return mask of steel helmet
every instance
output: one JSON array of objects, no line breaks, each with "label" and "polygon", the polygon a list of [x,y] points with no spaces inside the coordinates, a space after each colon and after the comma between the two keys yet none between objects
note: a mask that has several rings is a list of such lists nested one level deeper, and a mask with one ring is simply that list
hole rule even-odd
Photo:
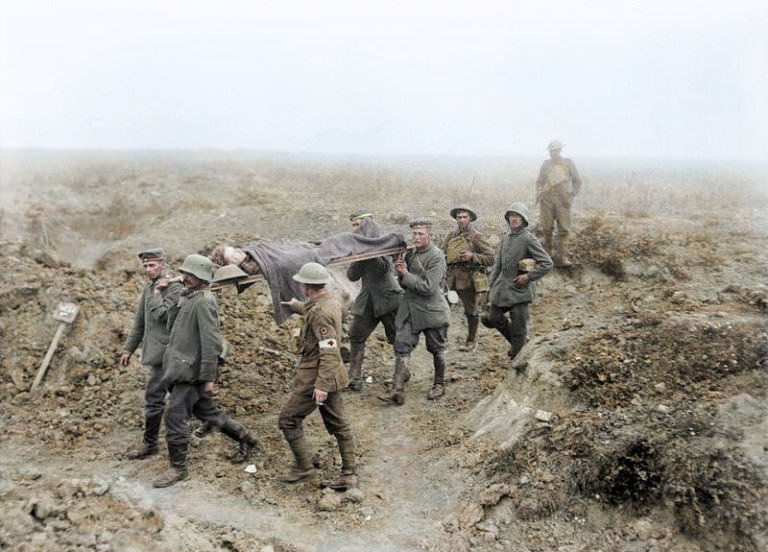
[{"label": "steel helmet", "polygon": [[333,279],[325,267],[316,262],[308,262],[302,266],[298,273],[292,277],[295,281],[306,284],[327,284],[333,282]]},{"label": "steel helmet", "polygon": [[473,222],[477,220],[477,216],[475,212],[472,208],[465,204],[459,204],[450,210],[450,216],[455,219],[458,213],[458,212],[462,211],[467,212],[470,216],[470,221]]},{"label": "steel helmet", "polygon": [[552,140],[548,145],[547,149],[551,151],[552,150],[558,150],[563,148],[564,144],[559,140]]},{"label": "steel helmet", "polygon": [[510,206],[505,213],[504,217],[508,222],[509,217],[512,213],[516,213],[520,215],[523,219],[526,225],[530,224],[529,223],[529,211],[527,207],[523,202],[517,202],[510,205]]},{"label": "steel helmet", "polygon": [[179,269],[180,272],[191,274],[199,279],[210,283],[213,278],[213,263],[207,257],[197,254],[191,254],[186,257],[182,265]]}]

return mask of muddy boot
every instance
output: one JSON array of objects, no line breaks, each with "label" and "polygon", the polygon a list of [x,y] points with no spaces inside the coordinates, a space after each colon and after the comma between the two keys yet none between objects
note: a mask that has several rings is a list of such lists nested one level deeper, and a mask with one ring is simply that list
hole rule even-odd
[{"label": "muddy boot", "polygon": [[231,463],[236,464],[243,463],[250,459],[252,453],[258,446],[258,442],[256,438],[242,426],[230,419],[221,428],[221,432],[238,443],[238,450],[229,457]]},{"label": "muddy boot", "polygon": [[507,354],[512,361],[512,368],[520,375],[526,371],[527,367],[527,363],[518,361],[516,363],[515,359],[523,348],[527,340],[525,336],[513,336],[510,341],[510,347]]},{"label": "muddy boot", "polygon": [[290,471],[283,475],[277,477],[279,481],[292,484],[307,481],[315,476],[315,470],[310,458],[305,439],[303,434],[285,431],[284,434],[294,457],[294,463]]},{"label": "muddy boot", "polygon": [[170,464],[169,468],[164,472],[153,482],[153,486],[157,488],[163,488],[171,486],[180,481],[185,480],[189,478],[186,461],[186,445],[178,446],[180,445],[168,445]]},{"label": "muddy boot", "polygon": [[433,354],[434,372],[434,376],[433,385],[428,394],[426,399],[435,400],[445,395],[445,380],[446,362],[445,353]]},{"label": "muddy boot", "polygon": [[145,426],[143,443],[143,447],[139,449],[131,450],[126,453],[126,457],[131,460],[142,459],[158,454],[159,450],[158,443],[158,439],[162,418],[162,414],[145,418]]},{"label": "muddy boot", "polygon": [[346,491],[350,489],[358,487],[358,477],[356,473],[356,469],[355,448],[353,439],[349,438],[344,438],[338,435],[336,436],[342,461],[341,475],[333,481],[323,484],[323,486],[339,491]]},{"label": "muddy boot", "polygon": [[381,395],[377,398],[388,404],[403,405],[405,400],[404,391],[404,383],[410,379],[410,373],[408,369],[408,363],[409,357],[397,356],[395,363],[395,372],[393,378],[391,394]]},{"label": "muddy boot", "polygon": [[195,437],[200,438],[204,438],[212,432],[214,428],[211,424],[207,422],[203,422],[203,424],[196,429],[193,433]]},{"label": "muddy boot", "polygon": [[568,234],[562,234],[558,236],[559,246],[558,258],[559,262],[557,266],[567,268],[573,266],[573,264],[569,257],[568,252]]},{"label": "muddy boot", "polygon": [[362,391],[363,385],[362,372],[362,368],[364,357],[364,344],[352,343],[350,356],[349,377],[350,381],[349,386],[349,390],[357,392]]},{"label": "muddy boot", "polygon": [[466,343],[458,349],[463,352],[475,352],[477,348],[477,340],[476,342],[479,320],[479,316],[466,314],[466,316],[468,327],[468,333]]}]

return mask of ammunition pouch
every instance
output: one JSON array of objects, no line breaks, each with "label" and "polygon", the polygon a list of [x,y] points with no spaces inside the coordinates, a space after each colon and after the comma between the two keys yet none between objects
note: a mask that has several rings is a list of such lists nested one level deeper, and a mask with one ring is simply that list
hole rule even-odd
[{"label": "ammunition pouch", "polygon": [[446,251],[446,259],[448,264],[452,264],[462,262],[460,258],[462,254],[470,249],[470,243],[462,236],[457,236],[448,241]]},{"label": "ammunition pouch", "polygon": [[487,292],[489,289],[489,282],[487,274],[484,269],[475,269],[472,274],[472,280],[475,292],[480,293]]}]

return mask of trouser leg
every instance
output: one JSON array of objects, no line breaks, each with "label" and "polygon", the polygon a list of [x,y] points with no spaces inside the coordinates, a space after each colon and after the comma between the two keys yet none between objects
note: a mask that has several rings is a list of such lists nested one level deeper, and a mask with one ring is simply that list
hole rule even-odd
[{"label": "trouser leg", "polygon": [[300,383],[298,379],[294,383],[294,389],[279,415],[278,420],[278,425],[285,437],[293,456],[293,464],[288,472],[277,479],[287,483],[296,483],[308,480],[315,474],[309,451],[302,427],[303,419],[311,413],[317,406],[312,395],[314,388],[312,383]]},{"label": "trouser leg", "polygon": [[446,354],[448,338],[447,332],[449,326],[444,326],[439,328],[431,328],[424,331],[427,350],[433,355],[433,360],[434,374],[433,385],[427,396],[430,400],[438,398],[445,394],[445,376],[447,363],[446,358]]},{"label": "trouser leg", "polygon": [[177,384],[172,387],[165,418],[166,428],[166,437],[169,455],[170,467],[153,482],[154,487],[167,487],[188,478],[187,460],[188,438],[188,420],[192,413],[195,404],[200,397],[200,386],[185,384]]},{"label": "trouser leg", "polygon": [[508,355],[513,362],[513,365],[518,372],[523,372],[528,364],[514,361],[525,345],[528,339],[528,333],[530,318],[529,303],[522,303],[513,306],[510,310],[510,331],[511,335],[510,344]]},{"label": "trouser leg", "polygon": [[510,322],[506,315],[509,308],[491,304],[489,308],[488,319],[489,324],[500,332],[505,339],[510,343],[512,337],[510,327]]}]

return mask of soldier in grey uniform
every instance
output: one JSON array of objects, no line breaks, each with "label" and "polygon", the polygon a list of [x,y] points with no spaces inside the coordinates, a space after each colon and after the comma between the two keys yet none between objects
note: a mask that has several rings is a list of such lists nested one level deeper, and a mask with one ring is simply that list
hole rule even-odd
[{"label": "soldier in grey uniform", "polygon": [[[503,237],[496,258],[491,277],[489,297],[490,307],[486,324],[497,329],[511,345],[508,354],[513,361],[527,341],[529,322],[529,306],[535,297],[536,286],[535,282],[552,269],[553,262],[538,240],[527,228],[529,218],[528,207],[522,203],[513,203],[504,215],[511,231]],[[523,259],[532,259],[536,262],[531,271]]]},{"label": "soldier in grey uniform", "polygon": [[318,408],[327,431],[336,438],[342,461],[340,478],[325,485],[338,491],[353,488],[358,485],[353,434],[344,412],[344,405],[341,391],[349,383],[347,371],[342,361],[339,346],[341,334],[341,307],[337,300],[325,289],[325,285],[334,281],[324,266],[314,262],[308,262],[292,278],[301,284],[301,291],[308,300],[304,302],[294,298],[282,304],[304,317],[303,345],[292,392],[278,419],[278,426],[282,430],[294,457],[294,462],[290,471],[278,479],[287,483],[299,483],[312,478],[315,472],[307,446],[302,425],[304,418]]},{"label": "soldier in grey uniform", "polygon": [[162,384],[162,360],[168,341],[169,333],[166,327],[169,309],[176,303],[184,285],[177,281],[170,281],[170,277],[166,274],[166,258],[163,250],[158,248],[141,251],[138,255],[148,280],[141,293],[135,315],[132,329],[124,345],[120,360],[121,366],[127,366],[131,356],[141,343],[142,347],[141,363],[149,370],[149,378],[145,391],[145,416],[143,446],[127,453],[129,459],[143,459],[158,453],[158,437],[165,405],[166,391]]},{"label": "soldier in grey uniform", "polygon": [[222,350],[222,339],[219,331],[218,308],[216,298],[208,288],[213,276],[213,263],[206,257],[194,254],[186,257],[180,269],[185,287],[176,306],[169,312],[168,325],[171,330],[163,361],[164,370],[163,385],[171,391],[165,418],[170,467],[153,482],[154,487],[167,487],[188,478],[187,453],[189,438],[189,417],[194,416],[216,428],[239,444],[238,451],[230,458],[234,464],[247,461],[257,444],[256,439],[244,428],[222,412],[214,399],[215,391],[215,382],[219,374],[219,361]]},{"label": "soldier in grey uniform", "polygon": [[476,214],[468,205],[460,205],[451,209],[450,214],[457,222],[457,228],[446,236],[443,248],[446,252],[447,266],[447,289],[456,291],[464,307],[468,328],[467,338],[460,350],[467,352],[475,351],[479,318],[479,307],[484,295],[488,290],[486,268],[494,263],[494,251],[482,235],[471,224],[478,219]]},{"label": "soldier in grey uniform", "polygon": [[[548,148],[550,159],[543,161],[536,184],[536,199],[540,206],[540,222],[544,236],[544,246],[548,253],[557,259],[560,266],[568,266],[572,264],[568,256],[568,239],[571,227],[571,208],[574,196],[581,190],[582,182],[573,160],[561,157],[561,152],[563,145],[559,140],[554,140],[549,143]],[[553,234],[555,223],[557,224],[558,248],[557,255],[553,249]]]},{"label": "soldier in grey uniform", "polygon": [[[381,257],[352,263],[347,270],[347,277],[351,282],[361,280],[361,289],[352,308],[353,319],[349,332],[350,343],[351,347],[349,373],[350,382],[349,389],[353,391],[361,391],[363,386],[362,369],[364,359],[365,343],[367,339],[379,323],[383,325],[387,341],[393,345],[395,337],[395,316],[402,291],[396,280],[391,260],[386,257]],[[382,231],[369,210],[364,209],[353,213],[350,218],[354,232],[367,237],[379,237]]]},{"label": "soldier in grey uniform", "polygon": [[450,309],[443,293],[446,270],[445,254],[433,243],[432,219],[423,216],[409,223],[412,230],[412,243],[416,247],[394,263],[403,290],[396,318],[396,335],[394,347],[396,358],[391,394],[378,397],[386,403],[400,405],[404,404],[404,385],[410,377],[408,366],[411,352],[418,343],[420,334],[424,333],[428,352],[433,354],[434,374],[433,384],[427,399],[437,399],[445,394],[445,383],[447,335],[450,318]]}]

